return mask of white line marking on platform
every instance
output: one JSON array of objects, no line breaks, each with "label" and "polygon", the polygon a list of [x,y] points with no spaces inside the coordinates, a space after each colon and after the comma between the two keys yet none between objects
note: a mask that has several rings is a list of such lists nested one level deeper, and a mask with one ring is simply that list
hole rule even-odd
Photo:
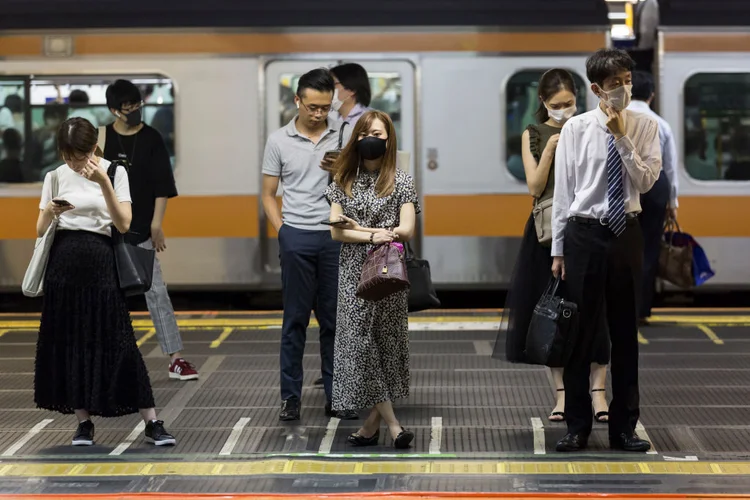
[{"label": "white line marking on platform", "polygon": [[546,454],[544,426],[540,418],[536,417],[530,418],[533,430],[534,446],[534,455],[542,455]]},{"label": "white line marking on platform", "polygon": [[245,417],[243,417],[235,424],[231,433],[219,454],[220,455],[230,455],[237,444],[242,433],[244,429],[250,421],[252,419]]},{"label": "white line marking on platform", "polygon": [[696,456],[674,457],[664,455],[663,457],[665,461],[698,461],[698,457]]},{"label": "white line marking on platform", "polygon": [[458,331],[462,330],[477,331],[495,331],[499,329],[501,324],[499,321],[455,322],[442,321],[438,322],[409,322],[409,331]]},{"label": "white line marking on platform", "polygon": [[324,454],[330,453],[338,426],[340,422],[340,418],[332,417],[329,421],[327,428],[326,433],[323,438],[321,444],[319,448],[319,453]]},{"label": "white line marking on platform", "polygon": [[477,355],[484,356],[491,356],[493,352],[493,347],[490,341],[472,341]]},{"label": "white line marking on platform", "polygon": [[134,429],[126,439],[113,450],[109,455],[114,456],[120,455],[124,452],[133,444],[140,434],[144,432],[145,428],[145,422],[141,421]]},{"label": "white line marking on platform", "polygon": [[4,457],[10,457],[14,455],[35,436],[41,432],[47,425],[54,421],[54,419],[45,419],[38,423],[22,437],[18,440],[6,450],[2,455]]},{"label": "white line marking on platform", "polygon": [[431,435],[429,449],[429,454],[440,454],[440,450],[442,438],[443,422],[442,417],[432,417],[431,422]]},{"label": "white line marking on platform", "polygon": [[649,437],[647,432],[641,421],[639,421],[636,426],[636,431],[642,439],[648,440],[651,444],[651,449],[645,453],[650,455],[658,453],[654,446],[653,442]]}]

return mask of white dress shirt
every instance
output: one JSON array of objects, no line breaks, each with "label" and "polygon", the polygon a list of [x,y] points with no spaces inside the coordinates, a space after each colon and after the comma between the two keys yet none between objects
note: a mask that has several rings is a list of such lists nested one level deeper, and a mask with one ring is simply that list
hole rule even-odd
[{"label": "white dress shirt", "polygon": [[[594,110],[572,117],[562,128],[555,154],[555,186],[553,200],[552,239],[552,256],[563,256],[563,237],[568,218],[572,216],[580,216],[599,219],[608,215],[607,184],[607,164],[609,131],[606,125],[608,116],[597,106]],[[615,143],[626,173],[624,180],[624,204],[626,213],[637,213],[641,211],[640,194],[649,191],[658,178],[661,168],[661,155],[657,122],[647,115],[623,110],[626,134]]]},{"label": "white dress shirt", "polygon": [[627,109],[638,113],[644,113],[654,118],[657,122],[659,131],[662,159],[662,168],[669,181],[671,186],[669,204],[673,209],[678,207],[678,181],[676,144],[674,138],[670,125],[661,117],[651,109],[646,101],[633,100]]}]

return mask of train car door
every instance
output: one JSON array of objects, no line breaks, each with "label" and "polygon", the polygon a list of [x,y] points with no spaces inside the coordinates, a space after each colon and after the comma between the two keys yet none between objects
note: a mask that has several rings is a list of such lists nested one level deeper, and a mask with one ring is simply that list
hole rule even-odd
[{"label": "train car door", "polygon": [[[356,61],[363,66],[368,73],[371,86],[372,99],[369,107],[387,112],[393,119],[397,134],[399,150],[408,153],[408,172],[414,176],[416,164],[415,103],[414,65],[410,61],[402,60],[368,60],[364,57],[347,56],[346,61]],[[332,59],[307,59],[303,60],[273,60],[266,64],[264,74],[265,115],[263,145],[271,133],[285,125],[297,115],[293,99],[299,78],[306,72],[319,67],[332,67],[343,62]],[[277,233],[268,222],[261,205],[260,212],[260,234],[264,267],[264,279],[269,286],[280,286],[280,268],[278,250]],[[283,190],[280,186],[278,195],[279,201]]]}]

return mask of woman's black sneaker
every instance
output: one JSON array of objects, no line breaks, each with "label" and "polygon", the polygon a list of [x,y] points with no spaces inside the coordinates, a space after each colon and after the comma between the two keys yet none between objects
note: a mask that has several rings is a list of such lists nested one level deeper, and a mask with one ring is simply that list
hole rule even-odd
[{"label": "woman's black sneaker", "polygon": [[72,446],[92,446],[94,443],[94,432],[95,430],[93,422],[91,420],[87,420],[79,423],[78,428],[74,437],[72,441]]},{"label": "woman's black sneaker", "polygon": [[146,441],[155,444],[156,446],[175,445],[176,441],[174,437],[167,432],[164,427],[164,422],[160,420],[147,422],[145,430]]}]

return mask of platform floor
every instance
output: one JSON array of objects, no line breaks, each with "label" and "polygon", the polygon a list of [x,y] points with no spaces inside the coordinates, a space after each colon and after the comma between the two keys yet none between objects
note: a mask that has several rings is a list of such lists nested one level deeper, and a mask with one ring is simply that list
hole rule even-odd
[{"label": "platform floor", "polygon": [[350,448],[345,439],[361,422],[325,418],[323,390],[312,384],[320,373],[316,322],[312,321],[306,349],[302,421],[287,425],[279,421],[278,362],[281,316],[277,313],[183,313],[178,316],[185,343],[184,356],[198,366],[202,378],[195,382],[169,380],[166,357],[161,354],[149,316],[133,314],[134,327],[151,376],[160,417],[179,441],[176,447],[156,448],[144,442],[137,415],[114,419],[96,419],[96,446],[76,449],[70,445],[76,419],[35,409],[33,398],[33,370],[38,315],[0,315],[0,494],[122,493],[135,492],[236,493],[324,493],[401,491],[461,492],[742,493],[750,492],[750,311],[659,311],[640,336],[641,432],[651,439],[655,449],[643,455],[608,450],[606,424],[596,424],[589,451],[579,454],[558,454],[553,445],[565,432],[564,424],[549,422],[546,417],[555,401],[547,369],[509,363],[490,358],[499,322],[498,311],[449,311],[415,315],[410,318],[412,395],[396,405],[401,423],[418,434],[411,450],[394,451],[391,439],[383,437],[379,446],[364,450]]}]

